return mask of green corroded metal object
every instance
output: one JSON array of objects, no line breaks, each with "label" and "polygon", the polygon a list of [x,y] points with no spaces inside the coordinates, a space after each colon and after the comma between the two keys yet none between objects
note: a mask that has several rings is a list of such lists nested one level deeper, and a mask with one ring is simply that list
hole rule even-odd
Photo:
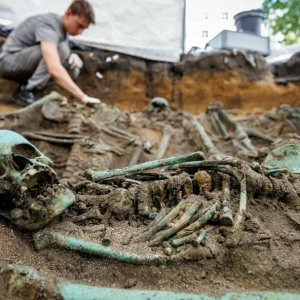
[{"label": "green corroded metal object", "polygon": [[177,293],[161,291],[147,290],[133,290],[117,289],[71,283],[68,282],[56,283],[43,277],[34,269],[29,267],[18,265],[5,265],[0,272],[0,278],[4,285],[9,296],[15,296],[22,299],[37,299],[42,295],[46,299],[83,300],[107,300],[111,299],[134,300],[207,300],[299,300],[300,294],[267,292],[255,292],[229,293],[218,297],[199,294]]},{"label": "green corroded metal object", "polygon": [[169,258],[165,256],[155,255],[151,255],[145,256],[123,252],[118,251],[114,250],[109,247],[103,246],[97,243],[89,242],[77,239],[56,233],[36,233],[34,236],[34,243],[37,250],[40,250],[48,247],[55,246],[65,249],[73,250],[101,257],[134,264],[166,264]]},{"label": "green corroded metal object", "polygon": [[298,174],[300,174],[300,146],[293,144],[286,144],[276,148],[269,153],[264,161],[261,166],[269,173],[282,172],[288,172]]},{"label": "green corroded metal object", "polygon": [[120,169],[116,169],[108,171],[95,171],[91,169],[87,170],[85,174],[86,178],[92,181],[96,182],[113,177],[126,175],[150,169],[154,169],[159,167],[168,166],[185,162],[194,161],[199,161],[204,159],[204,155],[201,151],[190,154],[182,156],[166,158],[160,160],[152,161],[140,164],[127,167]]}]

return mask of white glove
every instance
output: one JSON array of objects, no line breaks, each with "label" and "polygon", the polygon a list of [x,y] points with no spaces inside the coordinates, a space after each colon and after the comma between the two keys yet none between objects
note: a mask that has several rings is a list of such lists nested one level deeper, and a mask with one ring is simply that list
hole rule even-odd
[{"label": "white glove", "polygon": [[77,54],[73,53],[71,53],[69,57],[68,62],[70,66],[70,69],[79,68],[79,69],[82,68],[83,64],[83,62],[79,57]]},{"label": "white glove", "polygon": [[91,97],[87,95],[84,95],[81,100],[82,102],[86,104],[88,103],[93,104],[97,104],[101,103],[101,100],[97,98]]}]

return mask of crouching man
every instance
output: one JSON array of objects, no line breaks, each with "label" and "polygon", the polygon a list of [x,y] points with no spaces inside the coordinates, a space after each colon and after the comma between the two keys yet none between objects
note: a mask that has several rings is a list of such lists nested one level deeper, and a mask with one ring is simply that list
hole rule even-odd
[{"label": "crouching man", "polygon": [[26,106],[39,99],[38,92],[49,86],[54,82],[84,103],[100,103],[99,99],[88,96],[77,86],[68,72],[71,71],[78,74],[79,70],[83,64],[79,56],[74,53],[70,53],[70,49],[68,45],[68,35],[74,36],[80,34],[91,24],[95,24],[94,12],[92,7],[86,0],[74,0],[63,16],[51,13],[34,16],[27,19],[11,32],[4,44],[0,56],[0,77],[20,83],[19,89],[14,93],[15,100],[19,105]]}]

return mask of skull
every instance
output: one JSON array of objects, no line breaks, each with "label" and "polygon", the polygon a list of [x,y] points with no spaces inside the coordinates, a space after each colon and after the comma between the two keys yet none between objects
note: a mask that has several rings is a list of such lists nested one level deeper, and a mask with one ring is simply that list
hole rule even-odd
[{"label": "skull", "polygon": [[169,104],[167,100],[161,97],[156,97],[152,99],[146,109],[146,114],[152,116],[152,115],[157,117],[160,116],[160,119],[163,120],[168,117],[169,117],[170,112],[170,108]]},{"label": "skull", "polygon": [[55,171],[49,166],[52,164],[51,160],[44,155],[34,146],[23,137],[17,133],[7,130],[0,130],[0,209],[3,210],[2,215],[18,226],[27,229],[32,230],[40,228],[49,222],[56,216],[61,213],[70,205],[74,202],[75,198],[74,194],[68,189],[60,185],[57,179]]}]

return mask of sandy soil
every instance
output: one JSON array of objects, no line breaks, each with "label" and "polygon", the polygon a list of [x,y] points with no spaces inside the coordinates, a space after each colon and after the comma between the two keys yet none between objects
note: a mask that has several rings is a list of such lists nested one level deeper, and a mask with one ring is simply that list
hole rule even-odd
[{"label": "sandy soil", "polygon": [[[288,187],[281,194],[267,193],[261,188],[257,186],[253,196],[248,197],[246,213],[240,226],[237,243],[228,243],[228,235],[219,222],[219,212],[203,227],[207,232],[204,246],[187,244],[173,250],[171,257],[179,258],[164,265],[140,265],[120,262],[57,248],[51,248],[38,251],[34,247],[33,234],[17,228],[5,219],[0,218],[0,267],[10,263],[34,267],[45,277],[59,281],[69,281],[91,285],[131,289],[147,289],[219,295],[229,292],[250,291],[282,291],[299,292],[300,264],[300,217],[297,205],[286,198]],[[250,112],[237,110],[227,111],[228,115],[245,129],[251,129],[264,134],[265,138],[251,137],[250,141],[257,153],[246,152],[231,124],[227,125],[229,136],[225,141],[217,132],[207,114],[195,115],[205,129],[217,152],[209,152],[190,121],[194,115],[175,110],[169,112],[163,109],[159,112],[152,107],[149,113],[121,111],[114,107],[103,105],[99,107],[81,107],[74,103],[62,103],[55,98],[45,104],[36,106],[23,113],[14,113],[0,117],[0,128],[13,130],[22,134],[43,132],[61,134],[70,134],[70,125],[76,118],[81,120],[78,134],[86,138],[72,145],[35,139],[29,140],[54,161],[54,168],[62,182],[71,182],[73,186],[85,180],[84,173],[86,169],[93,167],[99,170],[125,167],[141,143],[143,150],[137,162],[142,163],[156,158],[166,123],[171,127],[172,137],[163,157],[179,156],[202,150],[207,158],[211,159],[217,154],[236,157],[250,163],[261,163],[273,141],[279,141],[288,133],[299,133],[298,109],[287,106],[267,111],[258,110]],[[104,223],[111,231],[112,237],[110,247],[115,250],[142,255],[160,254],[165,255],[164,248],[161,244],[150,247],[149,242],[136,240],[155,222],[139,210],[139,199],[130,197],[123,200],[116,190],[121,188],[129,191],[134,188],[134,184],[124,182],[124,178],[104,183],[117,192],[106,197],[91,189],[75,189],[76,201],[63,215],[44,228],[41,232],[55,232],[85,240],[101,243],[103,238],[100,233],[86,234],[83,227]],[[210,171],[214,188],[207,192],[212,196],[210,201],[195,186],[192,174],[193,185],[193,194],[200,194],[204,207],[208,207],[215,201],[221,201],[222,190],[217,172]],[[164,202],[169,211],[175,207],[180,200],[178,195],[172,200],[168,197],[157,196],[158,190],[148,188],[148,200],[152,214],[161,210],[154,197]],[[240,198],[240,190],[238,182],[232,178],[230,204],[234,217],[238,214]],[[77,223],[75,218],[97,206],[102,214],[101,220],[93,219]],[[138,139],[132,140],[112,134],[104,129],[116,127]],[[293,187],[299,196],[298,176],[293,175]],[[133,240],[127,245],[122,244],[129,232],[133,232]],[[1,113],[19,108],[4,104]],[[8,208],[7,200],[2,198],[2,208],[5,212]],[[132,205],[126,206],[126,200],[132,199]],[[95,204],[93,196],[98,196],[100,200]],[[79,197],[83,195],[87,196],[85,201]],[[93,148],[94,153],[86,152]],[[183,184],[179,180],[177,187]]]}]

